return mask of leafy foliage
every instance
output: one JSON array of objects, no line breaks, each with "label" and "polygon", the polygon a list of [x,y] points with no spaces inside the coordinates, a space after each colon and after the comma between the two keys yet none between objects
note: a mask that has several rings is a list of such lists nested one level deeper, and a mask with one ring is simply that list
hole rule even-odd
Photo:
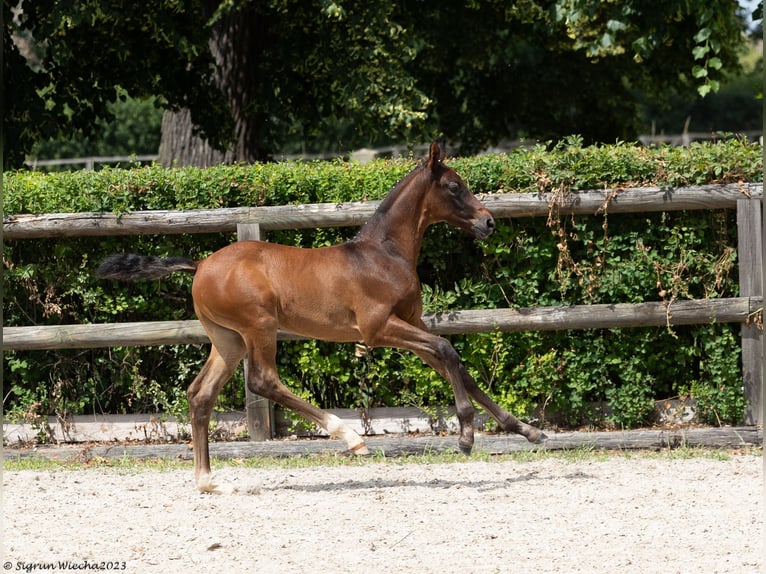
[{"label": "leafy foliage", "polygon": [[716,92],[726,72],[737,70],[745,23],[736,0],[652,1],[559,0],[555,2],[517,1],[370,2],[273,0],[269,2],[201,0],[183,3],[159,0],[148,5],[114,0],[85,0],[76,3],[41,0],[17,4],[4,2],[4,165],[19,166],[34,143],[56,136],[90,135],[113,113],[109,105],[127,94],[138,99],[153,96],[165,110],[189,109],[197,132],[217,149],[237,150],[232,161],[260,159],[284,150],[285,143],[296,140],[328,150],[346,151],[378,141],[420,141],[442,136],[462,145],[464,154],[505,138],[549,139],[577,132],[589,142],[633,138],[637,133],[639,104],[647,99],[661,106],[671,93],[679,97]]},{"label": "leafy foliage", "polygon": [[[736,0],[654,2],[650,0],[603,1],[599,0],[563,0],[544,4],[530,0],[512,3],[496,0],[481,2],[458,2],[436,5],[423,2],[404,2],[401,11],[424,41],[411,70],[432,102],[439,127],[449,139],[460,142],[465,152],[479,150],[488,143],[507,138],[549,139],[580,132],[587,142],[636,138],[640,107],[646,103],[664,104],[671,93],[687,99],[699,92],[716,92],[725,72],[738,69],[737,52],[743,41],[744,20],[739,17]],[[460,38],[460,42],[445,42],[443,38]]]},{"label": "leafy foliage", "polygon": [[26,152],[37,142],[62,134],[91,136],[100,121],[114,117],[109,105],[127,94],[139,98],[154,96],[162,98],[163,108],[194,108],[198,128],[215,144],[221,145],[234,126],[224,98],[212,80],[213,56],[207,48],[208,33],[199,1],[182,4],[172,0],[163,0],[147,4],[94,0],[73,3],[46,0],[24,3],[14,11],[10,2],[4,2],[4,87],[3,144],[5,165],[20,165]]},{"label": "leafy foliage", "polygon": [[[447,226],[433,226],[426,235],[419,267],[427,311],[648,301],[737,296],[736,221],[730,210],[576,217],[526,218],[502,221],[492,238],[478,245]],[[713,422],[736,422],[743,413],[737,325],[464,335],[450,338],[474,376],[497,400],[517,414],[573,426],[603,416],[604,423],[627,427],[645,423],[653,400],[692,394]],[[350,201],[381,198],[412,166],[412,161],[398,160],[362,165],[341,162],[285,163],[175,169],[149,167],[68,173],[5,172],[5,214],[207,208],[249,205]],[[193,319],[189,276],[179,273],[161,281],[126,284],[96,281],[92,272],[104,256],[119,251],[201,258],[236,239],[230,234],[208,234],[4,241],[4,316],[6,326]],[[3,368],[6,412],[18,416],[159,410],[183,416],[186,409],[184,390],[207,357],[204,346],[183,346],[16,352],[7,352]],[[507,154],[455,159],[450,162],[477,193],[551,191],[649,185],[671,186],[763,180],[761,148],[738,140],[676,148],[649,149],[629,144],[584,147],[579,137],[548,149],[540,146]],[[427,408],[452,402],[450,386],[414,356],[387,348],[358,355],[354,346],[311,341],[280,343],[279,362],[283,379],[293,390],[325,407],[346,406],[415,405]],[[304,246],[327,245],[352,236],[353,228],[272,232],[268,240]],[[242,408],[243,382],[239,374],[221,395],[220,408]],[[606,415],[593,411],[593,401],[606,401],[611,409]]]},{"label": "leafy foliage", "polygon": [[64,138],[52,138],[46,141],[38,142],[32,150],[30,155],[35,158],[46,159],[71,158],[93,156],[123,156],[156,154],[160,144],[162,110],[158,107],[156,98],[141,100],[126,97],[124,101],[118,100],[107,107],[114,116],[114,120],[108,122],[102,119],[97,122],[98,134],[90,138],[77,134]]}]

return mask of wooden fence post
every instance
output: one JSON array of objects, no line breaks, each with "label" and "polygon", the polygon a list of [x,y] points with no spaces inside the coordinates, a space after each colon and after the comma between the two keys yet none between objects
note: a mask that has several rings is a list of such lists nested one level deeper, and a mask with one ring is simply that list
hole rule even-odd
[{"label": "wooden fence post", "polygon": [[[249,437],[253,441],[263,441],[272,439],[274,435],[273,414],[273,406],[269,400],[251,392],[245,383],[246,420]],[[238,241],[251,240],[260,240],[260,226],[256,223],[237,223],[237,235]],[[245,359],[243,366],[245,382],[248,375],[247,360]]]},{"label": "wooden fence post", "polygon": [[[762,202],[750,199],[739,199],[737,203],[738,249],[740,296],[754,297],[763,295],[762,227]],[[741,331],[742,343],[742,360],[744,395],[748,404],[745,408],[744,419],[746,425],[763,425],[762,391],[763,383],[763,328],[753,321],[743,324]]]}]

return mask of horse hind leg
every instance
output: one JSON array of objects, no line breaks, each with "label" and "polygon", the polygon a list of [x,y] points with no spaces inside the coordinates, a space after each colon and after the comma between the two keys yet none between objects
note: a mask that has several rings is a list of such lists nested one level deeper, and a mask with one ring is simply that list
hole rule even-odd
[{"label": "horse hind leg", "polygon": [[188,388],[187,393],[191,420],[196,486],[201,492],[213,492],[218,489],[212,480],[210,461],[208,434],[211,415],[218,396],[223,386],[231,377],[245,353],[244,343],[239,335],[234,332],[217,327],[208,329],[208,334],[213,342],[210,355],[200,372]]},{"label": "horse hind leg", "polygon": [[259,340],[269,339],[269,343],[257,346],[253,345],[248,345],[247,372],[247,384],[250,391],[292,410],[304,418],[315,423],[326,431],[330,436],[344,440],[349,451],[358,455],[367,455],[369,451],[364,441],[358,434],[335,415],[328,413],[295,395],[286,388],[279,378],[276,366],[276,336],[270,335]]}]

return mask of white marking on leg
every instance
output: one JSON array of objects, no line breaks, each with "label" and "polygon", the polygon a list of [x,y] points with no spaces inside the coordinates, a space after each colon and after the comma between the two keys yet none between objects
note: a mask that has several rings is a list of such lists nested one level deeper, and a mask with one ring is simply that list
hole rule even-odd
[{"label": "white marking on leg", "polygon": [[355,454],[362,455],[369,454],[369,451],[364,443],[363,439],[352,429],[342,422],[336,415],[328,414],[327,417],[326,429],[330,436],[342,439],[346,441],[348,449]]},{"label": "white marking on leg", "polygon": [[200,492],[204,492],[211,493],[219,492],[218,487],[213,481],[211,473],[201,473],[197,479],[197,487]]},{"label": "white marking on leg", "polygon": [[213,482],[212,475],[207,474],[200,477],[197,481],[197,487],[200,492],[221,495],[229,495],[237,493],[238,489],[230,485],[220,486]]}]

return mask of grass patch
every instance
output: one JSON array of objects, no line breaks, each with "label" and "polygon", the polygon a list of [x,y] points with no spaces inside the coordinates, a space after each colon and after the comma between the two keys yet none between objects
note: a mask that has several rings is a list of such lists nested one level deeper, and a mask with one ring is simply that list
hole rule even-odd
[{"label": "grass patch", "polygon": [[[729,460],[736,456],[763,456],[763,449],[759,446],[749,446],[734,450],[699,447],[685,447],[657,450],[606,450],[586,446],[573,449],[553,450],[527,450],[514,453],[497,455],[479,451],[468,457],[456,452],[436,452],[421,454],[410,454],[388,457],[381,451],[373,452],[370,456],[360,457],[338,452],[287,456],[265,456],[225,459],[212,459],[213,468],[236,467],[259,469],[294,469],[324,467],[359,466],[374,464],[384,464],[401,466],[412,464],[449,464],[471,462],[484,462],[491,463],[509,461],[521,463],[532,463],[545,460],[556,460],[569,464],[581,462],[605,462],[616,458],[635,459],[682,460],[700,458],[723,461]],[[95,457],[85,460],[54,460],[41,457],[9,457],[7,452],[3,462],[3,471],[57,471],[99,469],[112,469],[125,472],[192,470],[193,461],[172,459],[141,459],[126,457],[105,458]]]},{"label": "grass patch", "polygon": [[192,469],[193,465],[192,461],[156,458],[150,459],[139,459],[127,457],[116,457],[112,458],[98,457],[93,457],[86,460],[54,460],[42,456],[30,457],[16,457],[10,456],[6,453],[2,463],[3,471],[55,471],[80,470],[106,468],[129,471],[153,470],[158,471],[170,471],[187,468]]}]

